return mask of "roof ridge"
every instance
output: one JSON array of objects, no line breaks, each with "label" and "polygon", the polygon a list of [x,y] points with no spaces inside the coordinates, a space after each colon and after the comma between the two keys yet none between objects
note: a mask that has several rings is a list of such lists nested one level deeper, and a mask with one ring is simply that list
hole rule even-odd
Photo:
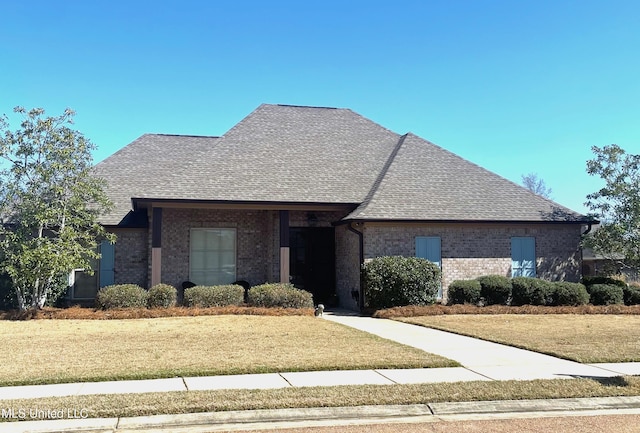
[{"label": "roof ridge", "polygon": [[305,105],[289,104],[274,104],[277,106],[283,107],[304,108],[325,109],[337,110],[342,109],[338,107],[320,106]]},{"label": "roof ridge", "polygon": [[367,195],[361,204],[349,215],[345,219],[350,218],[354,215],[358,214],[362,211],[367,208],[381,184],[404,142],[408,134],[408,133],[401,136],[395,146],[381,170],[374,182],[372,186]]},{"label": "roof ridge", "polygon": [[159,133],[147,133],[143,135],[147,135],[165,136],[174,137],[180,137],[201,138],[220,138],[220,136],[206,135],[185,134],[181,134]]}]

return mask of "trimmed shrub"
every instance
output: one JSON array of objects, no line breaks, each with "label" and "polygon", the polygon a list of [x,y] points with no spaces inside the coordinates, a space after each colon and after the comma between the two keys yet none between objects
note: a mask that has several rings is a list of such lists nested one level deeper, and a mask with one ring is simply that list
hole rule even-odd
[{"label": "trimmed shrub", "polygon": [[204,308],[213,307],[218,307],[243,304],[244,300],[244,288],[238,285],[219,285],[215,286],[196,286],[185,289],[183,301],[185,306],[190,307],[200,307]]},{"label": "trimmed shrub", "polygon": [[623,281],[615,278],[603,276],[597,276],[585,276],[582,278],[582,282],[587,288],[588,291],[590,286],[597,284],[615,285],[624,288],[628,285]]},{"label": "trimmed shrub", "polygon": [[101,309],[126,308],[146,308],[148,296],[148,292],[140,286],[133,284],[121,284],[103,287],[98,291],[96,299],[96,305]]},{"label": "trimmed shrub", "polygon": [[584,305],[588,303],[590,298],[585,286],[579,283],[563,282],[555,282],[553,285],[553,305],[560,306],[571,306]]},{"label": "trimmed shrub", "polygon": [[433,263],[425,259],[414,257],[386,256],[372,259],[363,265],[362,275],[364,286],[365,300],[368,307],[376,309],[410,305],[426,305],[435,303],[437,295],[441,282],[441,275],[439,267]]},{"label": "trimmed shrub", "polygon": [[169,308],[175,306],[177,302],[177,289],[171,285],[163,284],[158,284],[150,288],[148,295],[148,308]]},{"label": "trimmed shrub", "polygon": [[524,305],[548,305],[552,303],[553,284],[549,282],[541,279],[528,277],[516,277],[511,280],[512,284],[512,298],[511,305],[517,306]]},{"label": "trimmed shrub", "polygon": [[481,296],[484,298],[486,305],[500,304],[507,305],[511,297],[512,287],[511,280],[506,277],[498,275],[489,275],[483,276],[477,278],[481,286]]},{"label": "trimmed shrub", "polygon": [[631,283],[625,288],[623,290],[624,297],[624,301],[625,305],[635,305],[640,304],[640,285],[635,284]]},{"label": "trimmed shrub", "polygon": [[624,293],[623,288],[618,285],[608,284],[594,284],[586,288],[590,295],[590,303],[594,305],[600,305],[623,304],[624,300]]},{"label": "trimmed shrub", "polygon": [[478,280],[454,280],[448,287],[447,293],[448,303],[451,304],[462,304],[467,303],[476,305],[480,301],[481,295],[481,286]]},{"label": "trimmed shrub", "polygon": [[295,288],[291,283],[266,283],[258,286],[251,287],[248,292],[248,304],[257,307],[271,307],[294,308],[313,308],[314,304],[312,294],[307,291]]}]

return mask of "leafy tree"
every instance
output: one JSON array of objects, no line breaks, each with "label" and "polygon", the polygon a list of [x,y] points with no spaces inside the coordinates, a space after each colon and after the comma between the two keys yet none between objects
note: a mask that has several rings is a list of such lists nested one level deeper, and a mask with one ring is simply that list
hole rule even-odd
[{"label": "leafy tree", "polygon": [[20,106],[13,110],[24,117],[19,129],[10,131],[7,116],[0,117],[0,227],[0,270],[10,277],[19,309],[42,308],[48,300],[52,300],[66,289],[65,277],[72,269],[83,268],[91,271],[90,259],[100,258],[96,248],[98,239],[116,240],[98,222],[98,216],[109,208],[110,203],[103,190],[103,181],[93,176],[91,151],[95,148],[83,135],[66,125],[72,124],[74,112],[68,109],[59,117],[44,117],[44,110],[39,108],[27,111]]},{"label": "leafy tree", "polygon": [[640,155],[627,154],[623,149],[615,144],[600,148],[595,146],[591,148],[596,158],[587,161],[587,170],[588,174],[601,177],[606,185],[598,191],[588,195],[586,205],[601,221],[600,227],[592,232],[584,241],[584,245],[591,248],[599,254],[623,267],[640,267]]},{"label": "leafy tree", "polygon": [[547,187],[543,179],[539,178],[536,173],[529,173],[529,174],[521,176],[523,186],[536,194],[546,198],[551,198],[552,188]]}]

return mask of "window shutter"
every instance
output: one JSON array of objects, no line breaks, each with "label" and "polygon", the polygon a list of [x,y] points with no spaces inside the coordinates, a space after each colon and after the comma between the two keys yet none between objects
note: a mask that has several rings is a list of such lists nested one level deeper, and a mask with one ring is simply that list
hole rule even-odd
[{"label": "window shutter", "polygon": [[[435,264],[442,270],[441,247],[441,237],[416,237],[416,257],[423,258],[428,260]],[[442,287],[440,287],[437,296],[438,300],[442,298]]]},{"label": "window shutter", "polygon": [[115,278],[115,256],[114,245],[107,241],[102,241],[100,245],[100,253],[101,255],[99,269],[99,284],[100,288],[114,284]]},{"label": "window shutter", "polygon": [[535,277],[536,275],[535,237],[513,237],[511,240],[512,266],[512,277],[522,276],[527,277]]}]

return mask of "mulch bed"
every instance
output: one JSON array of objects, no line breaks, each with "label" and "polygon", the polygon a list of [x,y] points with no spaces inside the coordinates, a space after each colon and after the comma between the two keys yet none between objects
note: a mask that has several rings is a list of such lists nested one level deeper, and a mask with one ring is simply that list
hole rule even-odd
[{"label": "mulch bed", "polygon": [[67,308],[58,308],[46,307],[40,310],[16,311],[16,310],[0,312],[0,320],[60,319],[85,319],[94,320],[150,318],[196,316],[229,315],[299,316],[314,316],[314,309],[266,308],[237,306],[204,308],[190,307],[183,307],[161,308],[156,309],[134,308],[104,310],[75,306]]},{"label": "mulch bed", "polygon": [[449,315],[456,314],[487,314],[491,315],[502,314],[535,314],[539,315],[548,314],[599,314],[632,315],[640,315],[640,305],[627,306],[623,305],[595,306],[591,305],[575,306],[560,306],[556,307],[546,306],[515,306],[493,305],[481,307],[467,304],[459,304],[447,306],[439,304],[427,306],[412,306],[398,307],[371,312],[372,316],[378,318],[412,317],[419,316]]}]

